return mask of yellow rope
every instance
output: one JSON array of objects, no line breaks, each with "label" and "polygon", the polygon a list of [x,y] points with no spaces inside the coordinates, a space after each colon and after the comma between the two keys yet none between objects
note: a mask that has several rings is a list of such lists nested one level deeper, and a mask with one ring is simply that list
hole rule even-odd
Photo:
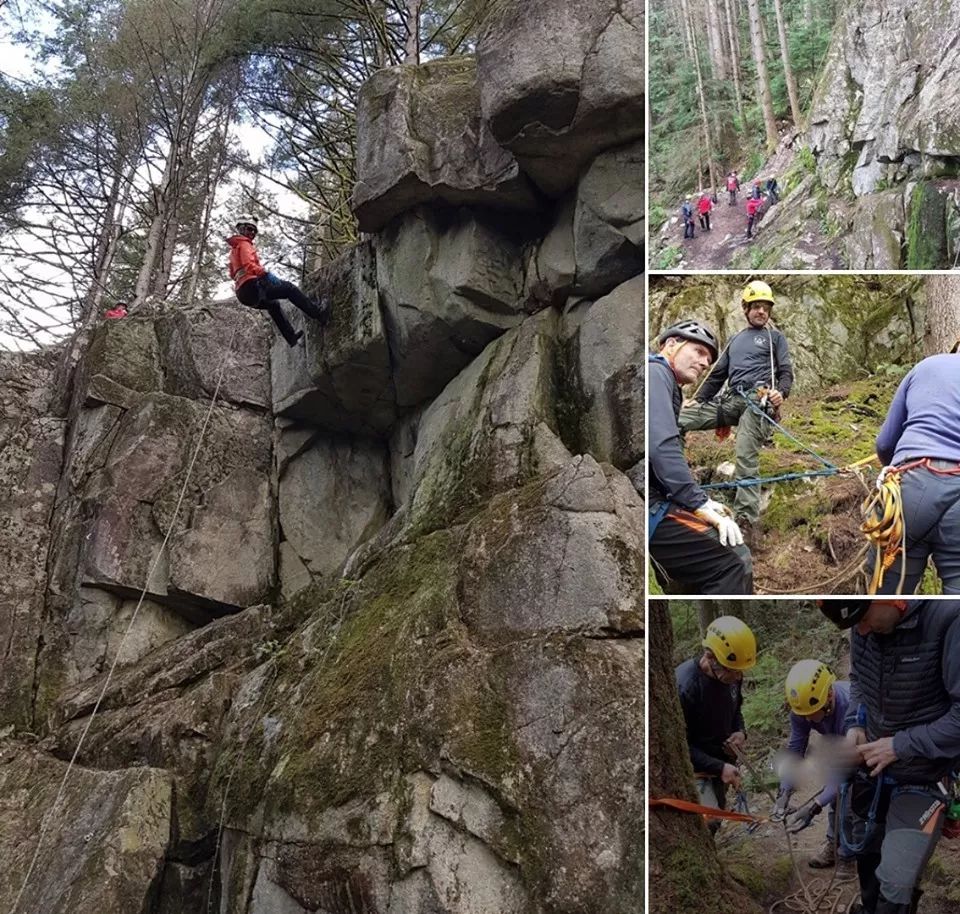
[{"label": "yellow rope", "polygon": [[[902,552],[906,537],[906,532],[899,472],[890,472],[884,478],[879,487],[864,500],[861,508],[864,518],[860,528],[875,551],[873,571],[867,589],[868,594],[875,595],[882,585],[884,576]],[[905,555],[901,561],[900,581],[896,593],[901,594],[905,576],[906,565]]]}]

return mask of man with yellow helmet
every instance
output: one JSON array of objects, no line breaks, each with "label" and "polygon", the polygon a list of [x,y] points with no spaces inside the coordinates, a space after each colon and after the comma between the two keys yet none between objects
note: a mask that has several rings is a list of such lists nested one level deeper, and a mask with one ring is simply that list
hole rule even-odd
[{"label": "man with yellow helmet", "polygon": [[[682,432],[737,426],[735,479],[742,480],[759,477],[759,454],[770,426],[766,417],[778,409],[789,394],[794,377],[787,341],[783,334],[770,326],[775,297],[769,285],[754,279],[742,291],[742,307],[748,326],[733,337],[697,392],[694,401],[684,406],[678,424]],[[757,484],[737,487],[734,503],[734,513],[748,546],[753,547],[756,541],[756,527],[760,513],[760,488]]]},{"label": "man with yellow helmet", "polygon": [[709,624],[702,642],[703,650],[700,656],[685,661],[676,668],[676,679],[680,702],[686,725],[686,738],[702,805],[724,809],[727,786],[741,787],[741,776],[736,760],[747,742],[742,710],[742,686],[743,672],[755,666],[757,649],[754,633],[742,620],[732,616],[722,616]]},{"label": "man with yellow helmet", "polygon": [[[804,659],[795,664],[788,673],[785,684],[786,699],[790,709],[790,734],[786,749],[787,754],[802,758],[806,755],[812,730],[824,735],[843,736],[846,732],[845,720],[849,703],[850,683],[838,680],[825,664],[815,659]],[[772,818],[779,820],[790,812],[787,820],[789,832],[796,833],[808,827],[823,809],[828,809],[828,823],[826,839],[818,854],[808,861],[808,865],[815,868],[830,867],[836,865],[836,801],[839,784],[827,784],[819,794],[794,811],[789,811],[788,805],[793,789],[788,777],[782,777]],[[853,855],[841,848],[839,856],[846,869],[852,868]]]}]

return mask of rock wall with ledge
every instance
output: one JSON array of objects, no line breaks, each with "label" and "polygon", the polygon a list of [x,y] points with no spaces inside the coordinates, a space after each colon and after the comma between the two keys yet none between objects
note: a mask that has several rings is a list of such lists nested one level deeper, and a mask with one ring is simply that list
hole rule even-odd
[{"label": "rock wall with ledge", "polygon": [[[643,458],[643,293],[642,20],[628,0],[597,11],[536,0],[489,27],[477,57],[383,70],[362,91],[359,120],[357,214],[373,234],[310,279],[335,308],[326,329],[293,314],[306,337],[294,350],[274,337],[265,316],[230,301],[103,322],[78,370],[70,413],[56,417],[41,392],[58,354],[10,358],[0,366],[27,393],[3,402],[3,426],[17,432],[4,447],[0,486],[21,551],[5,551],[4,630],[13,660],[0,669],[0,695],[18,697],[0,711],[1,847],[15,848],[0,880],[0,908],[12,905],[34,848],[39,822],[84,731],[71,788],[56,813],[84,826],[51,829],[28,887],[29,910],[78,914],[201,914],[211,904],[224,914],[619,912],[643,907],[643,679],[644,509],[634,484]],[[571,27],[571,54],[561,71],[544,71],[544,28]],[[156,567],[114,675],[92,720],[106,675],[153,563]],[[549,141],[528,114],[558,86],[566,111],[551,115]],[[203,440],[175,523],[174,509],[205,420]],[[496,59],[509,59],[517,74],[485,85]],[[140,834],[130,832],[130,810],[146,805]]]}]

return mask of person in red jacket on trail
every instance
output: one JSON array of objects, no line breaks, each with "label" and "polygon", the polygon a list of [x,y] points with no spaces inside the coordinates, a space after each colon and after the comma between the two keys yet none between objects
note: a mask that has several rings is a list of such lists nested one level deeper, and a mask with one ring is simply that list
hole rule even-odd
[{"label": "person in red jacket on trail", "polygon": [[753,237],[753,229],[758,217],[759,212],[763,204],[763,199],[751,196],[747,201],[746,205],[748,218],[746,235],[748,239]]},{"label": "person in red jacket on trail", "polygon": [[710,213],[713,207],[713,203],[709,192],[703,192],[700,197],[698,203],[699,222],[702,230],[706,231],[710,231]]},{"label": "person in red jacket on trail", "polygon": [[737,193],[740,188],[740,184],[736,172],[732,172],[727,176],[727,180],[726,184],[729,195],[729,205],[733,207],[736,203],[736,199]]},{"label": "person in red jacket on trail", "polygon": [[325,325],[329,318],[329,304],[325,301],[318,305],[293,283],[282,280],[266,270],[261,264],[253,242],[258,232],[258,219],[254,216],[245,214],[237,217],[235,224],[236,234],[226,239],[230,247],[229,272],[235,286],[235,295],[242,304],[268,312],[288,344],[294,347],[303,335],[303,331],[295,331],[281,309],[278,299],[287,299],[310,317]]}]

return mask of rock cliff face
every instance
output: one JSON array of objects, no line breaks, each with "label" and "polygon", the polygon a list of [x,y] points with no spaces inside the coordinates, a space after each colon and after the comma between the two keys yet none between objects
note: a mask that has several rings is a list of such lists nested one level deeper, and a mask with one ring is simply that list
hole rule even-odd
[{"label": "rock cliff face", "polygon": [[[619,0],[603,8],[530,0],[490,28],[473,60],[443,61],[381,72],[362,91],[356,211],[373,235],[312,278],[335,306],[327,329],[308,322],[299,348],[275,340],[264,316],[230,301],[103,322],[79,366],[70,413],[57,416],[47,395],[59,352],[3,357],[0,561],[0,910],[12,908],[46,825],[18,912],[270,914],[487,914],[637,910],[643,903],[643,504],[626,474],[642,463],[643,198],[641,12]],[[562,73],[546,69],[541,30],[562,24],[556,40],[569,42]],[[484,81],[498,54],[533,80]],[[83,738],[76,764],[54,808],[66,764]],[[128,627],[130,632],[95,716],[107,673]],[[541,100],[557,96],[564,110],[545,116]]]},{"label": "rock cliff face", "polygon": [[[757,252],[738,266],[795,268],[918,269],[954,267],[960,244],[960,89],[956,75],[960,64],[960,44],[957,40],[960,6],[957,0],[871,0],[845,6],[838,19],[824,71],[811,107],[807,130],[796,145],[808,148],[816,158],[815,179],[777,214],[776,224],[759,245],[765,257],[759,265]],[[803,236],[803,223],[811,218],[836,237],[840,263],[808,256],[789,241]]]}]

